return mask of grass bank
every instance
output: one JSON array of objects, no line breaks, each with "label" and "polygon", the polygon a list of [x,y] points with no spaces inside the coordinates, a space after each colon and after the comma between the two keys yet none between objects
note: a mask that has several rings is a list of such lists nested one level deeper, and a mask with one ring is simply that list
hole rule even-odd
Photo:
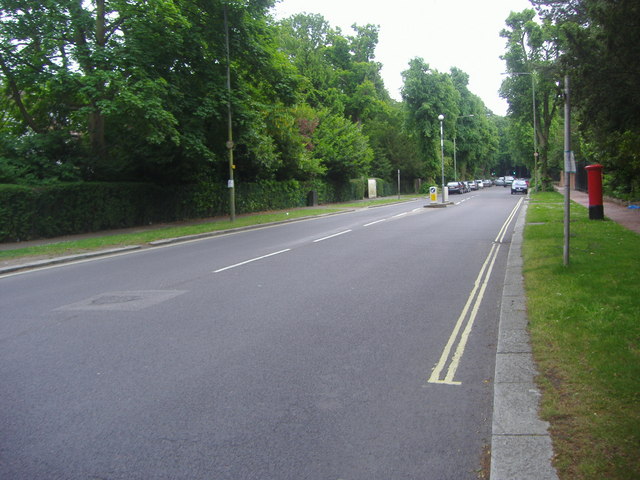
[{"label": "grass bank", "polygon": [[531,335],[535,357],[540,371],[538,381],[543,393],[541,405],[542,417],[550,423],[556,457],[554,463],[562,480],[620,479],[629,480],[640,478],[640,236],[611,221],[589,221],[587,209],[572,202],[571,210],[570,265],[563,267],[563,197],[555,193],[532,194],[525,227],[523,249],[525,286],[527,294]]}]

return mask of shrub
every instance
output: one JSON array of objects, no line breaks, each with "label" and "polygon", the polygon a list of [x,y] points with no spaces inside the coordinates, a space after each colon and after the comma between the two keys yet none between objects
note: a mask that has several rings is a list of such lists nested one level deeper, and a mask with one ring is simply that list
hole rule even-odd
[{"label": "shrub", "polygon": [[[0,242],[18,241],[145,225],[153,223],[226,215],[229,211],[229,193],[226,185],[204,182],[193,185],[165,187],[150,184],[132,183],[88,183],[78,182],[36,187],[25,187],[13,185],[0,185]],[[313,190],[318,192],[319,203],[330,203],[364,198],[366,180],[358,179],[347,183],[333,184],[317,180],[303,183],[293,180],[283,182],[265,181],[258,183],[239,183],[236,188],[236,213],[246,213],[306,206],[308,193]]]}]

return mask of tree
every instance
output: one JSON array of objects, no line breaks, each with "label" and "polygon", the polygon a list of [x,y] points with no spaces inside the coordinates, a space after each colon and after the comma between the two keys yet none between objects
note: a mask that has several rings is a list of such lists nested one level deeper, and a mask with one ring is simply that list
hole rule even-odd
[{"label": "tree", "polygon": [[362,132],[361,127],[353,123],[341,115],[337,115],[325,110],[320,115],[318,126],[312,136],[314,147],[312,154],[326,169],[327,176],[332,180],[342,182],[346,180],[368,175],[370,166],[373,156],[373,152],[370,148],[368,138]]},{"label": "tree", "polygon": [[451,70],[451,77],[454,85],[460,96],[459,108],[461,115],[456,119],[454,132],[457,168],[463,177],[467,175],[474,178],[489,176],[493,167],[496,163],[496,153],[498,149],[498,134],[497,127],[490,117],[492,115],[485,106],[481,99],[468,90],[469,75],[454,66]]},{"label": "tree", "polygon": [[[552,188],[549,173],[549,137],[553,124],[557,121],[558,108],[563,102],[556,82],[562,77],[559,66],[559,51],[555,42],[557,30],[548,20],[538,24],[534,19],[536,13],[532,8],[519,12],[512,12],[506,20],[507,28],[501,32],[501,36],[507,39],[506,52],[503,58],[510,76],[504,80],[501,89],[501,94],[509,103],[509,114],[517,122],[530,125],[531,139],[535,134],[538,151],[538,187],[547,190]],[[530,156],[531,160],[528,164],[530,170],[535,170],[534,157]],[[535,106],[532,107],[535,89]],[[534,151],[533,144],[530,151]]]},{"label": "tree", "polygon": [[546,21],[553,22],[559,31],[555,44],[562,52],[561,60],[563,69],[571,74],[573,111],[579,123],[584,148],[583,152],[589,160],[601,163],[605,166],[605,178],[610,186],[609,192],[631,199],[640,199],[640,112],[640,95],[637,86],[640,82],[640,36],[638,32],[638,20],[640,16],[640,4],[632,0],[611,1],[607,0],[584,0],[580,2],[565,0],[535,0],[539,13]]},{"label": "tree", "polygon": [[[439,151],[439,141],[440,135],[438,115],[445,114],[445,132],[455,132],[455,120],[460,114],[459,106],[460,94],[456,89],[450,75],[433,70],[422,58],[414,58],[409,63],[409,69],[403,72],[404,84],[401,92],[407,115],[408,128],[419,146],[420,153],[424,160],[423,172],[427,178],[437,178],[441,163]],[[451,144],[447,151],[453,151]]]},{"label": "tree", "polygon": [[14,164],[26,162],[19,152],[37,150],[37,154],[27,158],[34,178],[50,178],[53,170],[76,173],[77,178],[111,180],[123,179],[178,183],[195,181],[203,172],[221,177],[226,153],[226,57],[223,9],[228,9],[232,57],[234,122],[239,161],[247,165],[247,176],[270,176],[283,164],[269,125],[276,111],[293,103],[298,88],[292,67],[277,47],[267,14],[273,0],[184,1],[147,0],[141,3],[122,0],[83,2],[76,0],[52,0],[38,4],[24,0],[0,0],[0,61],[1,85],[12,101],[12,129],[0,131],[2,153]]}]

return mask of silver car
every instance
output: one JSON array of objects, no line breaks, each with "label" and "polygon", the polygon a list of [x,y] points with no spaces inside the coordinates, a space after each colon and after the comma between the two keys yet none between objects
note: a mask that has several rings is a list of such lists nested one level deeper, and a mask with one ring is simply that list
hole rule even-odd
[{"label": "silver car", "polygon": [[528,185],[526,181],[524,180],[513,180],[512,184],[511,185],[511,194],[521,193],[526,194],[528,193]]}]

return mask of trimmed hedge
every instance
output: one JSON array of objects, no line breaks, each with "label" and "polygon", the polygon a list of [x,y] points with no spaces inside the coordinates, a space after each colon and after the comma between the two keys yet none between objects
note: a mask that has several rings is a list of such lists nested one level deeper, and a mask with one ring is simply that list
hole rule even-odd
[{"label": "trimmed hedge", "polygon": [[35,190],[26,187],[13,185],[0,185],[0,241],[22,240],[30,238],[33,223],[36,216],[36,200],[37,196]]},{"label": "trimmed hedge", "polygon": [[[156,185],[135,183],[68,183],[50,186],[30,187],[11,185],[0,185],[0,242],[20,241],[119,228],[124,228],[162,222],[226,215],[229,211],[229,192],[225,185],[205,184],[184,186],[162,187]],[[284,182],[268,181],[257,183],[239,183],[236,188],[236,212],[240,214],[306,206],[309,192],[315,191],[321,204],[360,199],[364,197],[366,180],[358,179],[345,184],[331,184],[320,181],[300,182],[293,180]]]}]

